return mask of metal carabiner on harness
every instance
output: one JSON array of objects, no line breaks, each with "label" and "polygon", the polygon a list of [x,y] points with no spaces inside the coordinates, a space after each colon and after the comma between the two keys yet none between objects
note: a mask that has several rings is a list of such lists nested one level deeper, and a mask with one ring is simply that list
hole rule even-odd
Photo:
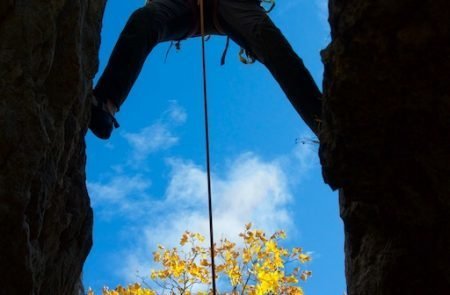
[{"label": "metal carabiner on harness", "polygon": [[256,59],[249,51],[244,48],[241,47],[239,53],[239,60],[244,64],[251,64],[255,63]]}]

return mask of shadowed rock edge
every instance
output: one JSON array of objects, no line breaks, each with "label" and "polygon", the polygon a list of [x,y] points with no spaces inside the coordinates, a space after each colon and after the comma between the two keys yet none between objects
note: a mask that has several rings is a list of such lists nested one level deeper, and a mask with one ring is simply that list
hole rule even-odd
[{"label": "shadowed rock edge", "polygon": [[84,137],[86,133],[90,110],[90,93],[94,76],[97,70],[101,23],[105,1],[34,0],[16,1],[7,0],[0,5],[0,127],[0,237],[0,282],[2,294],[77,294],[82,267],[92,244],[92,213],[85,183],[85,168],[86,158]]},{"label": "shadowed rock edge", "polygon": [[325,66],[323,131],[321,135],[320,155],[325,180],[334,189],[340,189],[340,206],[345,228],[346,273],[349,295],[380,294],[447,294],[450,289],[450,187],[450,141],[448,137],[450,133],[450,47],[446,44],[450,37],[450,3],[444,0],[427,1],[409,0],[385,1],[331,0],[329,4],[332,42],[322,54]]}]

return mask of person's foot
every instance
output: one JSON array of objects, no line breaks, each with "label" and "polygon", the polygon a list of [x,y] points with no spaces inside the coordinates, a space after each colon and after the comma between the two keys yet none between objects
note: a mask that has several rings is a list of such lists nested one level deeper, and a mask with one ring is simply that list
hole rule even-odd
[{"label": "person's foot", "polygon": [[93,98],[91,112],[91,117],[89,127],[94,134],[96,136],[101,139],[109,139],[111,135],[113,128],[118,128],[120,126],[114,116],[117,110],[117,109],[113,103],[109,101],[105,102],[101,101],[94,96]]}]

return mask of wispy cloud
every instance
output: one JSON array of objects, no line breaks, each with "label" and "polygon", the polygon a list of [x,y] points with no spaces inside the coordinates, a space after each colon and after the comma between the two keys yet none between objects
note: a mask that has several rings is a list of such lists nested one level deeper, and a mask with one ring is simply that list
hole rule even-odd
[{"label": "wispy cloud", "polygon": [[[124,281],[136,281],[136,270],[142,275],[147,275],[151,266],[151,251],[156,248],[156,243],[171,246],[178,245],[180,235],[186,230],[208,234],[208,225],[206,175],[204,167],[188,159],[174,157],[163,160],[170,171],[166,187],[162,196],[155,196],[151,193],[152,183],[144,167],[125,164],[115,165],[112,170],[115,175],[105,180],[89,182],[88,187],[94,208],[99,217],[105,219],[115,216],[127,222],[126,235],[130,246],[117,254],[121,259],[112,263],[121,271],[117,275]],[[218,170],[216,165],[212,177],[214,220],[216,239],[223,237],[236,239],[246,223],[251,222],[258,228],[271,232],[282,228],[288,230],[292,227],[292,214],[290,210],[293,200],[292,185],[299,181],[299,177],[316,165],[317,158],[311,145],[298,144],[290,153],[270,159],[264,159],[251,152],[245,152],[233,159],[224,159],[227,164]],[[143,161],[151,153],[169,148],[178,142],[179,138],[172,131],[179,124],[183,124],[187,117],[183,109],[174,102],[158,121],[136,133],[127,133],[122,137],[131,145],[130,158],[136,162]]]},{"label": "wispy cloud", "polygon": [[311,170],[319,165],[318,152],[318,145],[312,141],[308,140],[308,138],[316,138],[312,135],[305,135],[305,140],[297,143],[295,147],[292,151],[288,156],[288,163],[285,165],[290,167],[290,170],[294,170],[293,173],[295,173],[297,179],[304,177]]},{"label": "wispy cloud", "polygon": [[151,153],[155,153],[159,151],[166,150],[178,143],[179,139],[172,131],[175,127],[185,123],[187,119],[187,115],[184,109],[175,101],[170,101],[169,107],[160,117],[157,121],[135,133],[131,132],[126,132],[122,133],[122,137],[128,143],[131,148],[127,160],[122,163],[116,163],[111,168],[113,175],[105,179],[97,181],[91,181],[87,184],[93,206],[101,218],[109,219],[112,215],[130,216],[134,218],[139,218],[144,212],[154,209],[155,205],[149,196],[148,191],[151,186],[151,181],[145,173],[146,172],[142,165]]},{"label": "wispy cloud", "polygon": [[168,116],[169,120],[175,124],[182,124],[186,122],[187,118],[187,114],[184,108],[179,105],[176,100],[172,100],[168,109],[164,114]]},{"label": "wispy cloud", "polygon": [[137,132],[126,132],[122,133],[122,137],[126,140],[132,149],[130,163],[135,166],[139,165],[142,161],[146,160],[149,155],[162,150],[166,150],[177,144],[179,142],[179,138],[173,133],[172,129],[175,127],[185,123],[187,119],[186,111],[175,101],[171,101],[169,107],[162,115],[160,119]]},{"label": "wispy cloud", "polygon": [[92,203],[92,205],[101,218],[108,219],[113,216],[124,215],[135,217],[142,215],[149,207],[149,198],[147,191],[151,185],[152,182],[140,175],[131,176],[121,175],[117,175],[105,182],[88,182],[87,185]]},{"label": "wispy cloud", "polygon": [[[218,233],[233,236],[237,235],[242,228],[243,224],[251,220],[256,224],[268,229],[273,229],[282,224],[289,223],[288,213],[284,206],[292,199],[287,185],[286,176],[277,162],[264,161],[254,154],[250,153],[244,153],[238,157],[227,167],[223,173],[213,173],[213,191],[216,225]],[[172,162],[172,176],[167,189],[165,198],[168,206],[178,213],[185,211],[190,215],[195,212],[194,216],[202,216],[206,219],[205,207],[207,198],[206,189],[206,174],[203,169],[189,161],[177,160]],[[197,227],[202,233],[206,233],[201,226]],[[201,222],[202,225],[208,222]]]},{"label": "wispy cloud", "polygon": [[179,138],[173,134],[165,123],[158,122],[144,128],[136,133],[124,133],[122,134],[132,148],[132,160],[135,162],[139,162],[147,158],[149,154],[160,150],[164,150],[169,148],[178,143]]},{"label": "wispy cloud", "polygon": [[[280,228],[289,229],[292,224],[291,213],[289,209],[292,200],[292,196],[288,183],[286,174],[278,161],[264,161],[254,154],[250,153],[244,153],[238,157],[221,173],[213,174],[213,192],[214,222],[216,238],[226,237],[236,239],[246,223],[251,221],[256,227],[272,232]],[[142,275],[147,274],[151,266],[151,253],[148,249],[155,249],[157,243],[169,246],[176,246],[182,233],[187,230],[208,234],[207,198],[206,191],[206,175],[204,169],[190,161],[179,159],[172,159],[168,161],[172,168],[171,177],[164,198],[158,220],[153,220],[140,228],[141,238],[134,247],[121,255],[126,258],[126,265],[121,275],[129,281],[137,280],[135,276],[136,270]]]}]

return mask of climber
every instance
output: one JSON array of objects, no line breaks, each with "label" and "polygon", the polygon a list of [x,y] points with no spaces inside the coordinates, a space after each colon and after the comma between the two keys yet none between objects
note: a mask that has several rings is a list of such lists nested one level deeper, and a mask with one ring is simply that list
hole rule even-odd
[{"label": "climber", "polygon": [[[200,35],[200,28],[198,0],[150,0],[143,7],[136,10],[131,16],[122,32],[106,67],[93,92],[92,114],[89,127],[96,136],[103,139],[108,139],[114,127],[120,127],[114,116],[126,98],[138,75],[148,54],[159,42],[180,40]],[[273,23],[260,3],[268,0],[205,0],[205,30],[207,35],[226,35],[243,48],[252,56],[267,67],[279,84],[296,110],[313,132],[318,135],[319,123],[321,112],[321,93],[310,74],[283,35]]]}]

